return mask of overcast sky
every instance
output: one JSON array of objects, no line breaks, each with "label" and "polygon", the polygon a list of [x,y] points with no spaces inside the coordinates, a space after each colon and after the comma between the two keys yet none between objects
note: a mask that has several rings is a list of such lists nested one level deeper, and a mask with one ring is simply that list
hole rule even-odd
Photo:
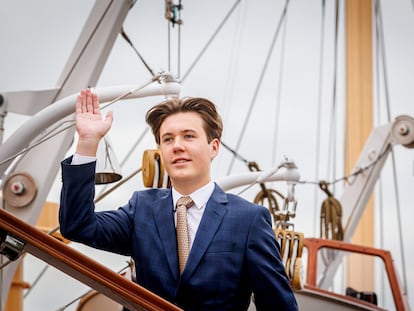
[{"label": "overcast sky", "polygon": [[[201,59],[182,83],[182,95],[208,97],[218,105],[225,124],[223,142],[234,149],[240,139],[239,155],[250,161],[256,161],[262,169],[269,169],[278,165],[285,155],[295,159],[304,181],[332,180],[332,170],[327,167],[330,135],[332,131],[329,121],[332,107],[334,20],[334,1],[327,1],[323,67],[320,66],[321,18],[321,0],[291,0],[285,26],[280,31],[261,86],[257,82],[261,74],[284,5],[283,1],[256,0],[242,1]],[[30,1],[0,0],[0,92],[28,89],[46,89],[54,87],[94,1],[77,0],[59,1],[46,0]],[[168,45],[167,26],[164,16],[164,1],[144,0],[137,2],[130,12],[124,24],[125,31],[146,61],[156,72],[163,70],[184,74],[235,2],[231,0],[200,0],[184,1],[180,71],[177,64],[177,26],[171,32],[171,68],[168,68]],[[414,116],[414,39],[414,14],[411,0],[382,1],[391,118],[404,114]],[[120,162],[127,155],[136,139],[145,129],[144,112],[160,99],[129,101],[113,106],[115,121],[110,135]],[[26,310],[35,311],[56,310],[84,292],[86,288],[50,268],[25,301]],[[142,84],[151,77],[130,46],[119,36],[97,85]],[[406,261],[414,254],[413,233],[409,222],[414,216],[411,194],[414,186],[414,158],[412,150],[396,147],[396,157]],[[325,195],[317,193],[315,206],[315,185],[304,184],[297,187],[298,205],[295,229],[310,236],[319,234],[319,224],[313,220]],[[384,247],[392,250],[397,265],[401,270],[401,253],[395,235],[396,218],[392,171],[388,160],[384,173],[384,213],[389,219]],[[342,158],[341,127],[343,123],[344,83],[343,45],[341,36],[338,55],[337,80],[337,164]],[[114,208],[125,203],[132,191],[142,185],[138,175],[109,199],[99,204],[98,209]],[[123,168],[125,177],[140,166],[143,150],[155,147],[152,136],[148,133]],[[82,251],[117,270],[123,267],[127,259],[74,245]],[[220,156],[214,162],[213,179],[226,175],[232,155],[221,146]],[[28,282],[32,282],[45,264],[29,256],[24,272]],[[27,118],[10,113],[5,120],[5,139]],[[374,121],[383,124],[388,121],[382,90],[379,103]],[[407,267],[408,292],[414,288],[414,269]],[[236,159],[231,173],[249,171],[244,163]],[[317,175],[315,156],[319,139],[321,163]],[[50,201],[58,202],[58,182],[50,194]],[[322,84],[321,114],[318,120],[318,93]],[[339,163],[335,173],[336,178],[343,176],[342,167]],[[253,188],[247,195],[251,199],[261,188]],[[316,137],[317,119],[321,127],[320,138]],[[339,33],[343,32],[343,17]],[[74,305],[67,310],[76,310]],[[323,68],[322,80],[319,73]],[[411,306],[414,301],[411,294]]]}]

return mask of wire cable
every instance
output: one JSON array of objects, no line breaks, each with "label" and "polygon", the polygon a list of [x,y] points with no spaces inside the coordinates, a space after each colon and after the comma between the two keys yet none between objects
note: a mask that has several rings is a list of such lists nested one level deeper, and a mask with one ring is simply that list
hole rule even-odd
[{"label": "wire cable", "polygon": [[[266,59],[262,68],[262,70],[252,99],[243,125],[236,145],[235,150],[238,151],[249,121],[252,114],[253,109],[255,105],[258,94],[262,84],[267,67],[270,61],[271,56],[282,25],[283,21],[286,17],[289,0],[286,0],[285,5],[280,17],[270,46],[268,52]],[[227,171],[227,176],[231,173],[234,163],[235,158],[233,157],[231,161]]]},{"label": "wire cable", "polygon": [[121,34],[122,36],[125,40],[132,48],[139,58],[146,68],[150,73],[154,78],[156,75],[153,70],[148,64],[143,57],[135,47],[134,45],[126,33],[123,27],[123,25],[121,29]]},{"label": "wire cable", "polygon": [[232,7],[218,27],[213,34],[209,39],[195,59],[183,76],[181,79],[181,82],[184,82],[185,80],[194,68],[206,51],[217,35],[223,27],[227,21],[234,11],[237,6],[241,1],[242,0],[237,0],[233,5]]},{"label": "wire cable", "polygon": [[[326,7],[326,0],[322,0],[321,21],[321,28],[320,30],[321,36],[319,48],[320,48],[319,69],[319,78],[318,101],[317,111],[316,128],[316,135],[315,158],[315,169],[314,173],[315,175],[315,179],[318,179],[320,166],[319,165],[320,160],[321,130],[322,99],[323,81],[324,58],[325,36]],[[318,188],[315,188],[314,195],[314,205],[313,210],[314,220],[314,224],[317,224],[318,218],[317,208],[318,192],[319,194]],[[317,225],[313,227],[314,236],[316,236]]]},{"label": "wire cable", "polygon": [[[328,154],[327,176],[332,176],[331,178],[335,179],[336,173],[336,146],[335,141],[337,130],[337,98],[336,94],[337,88],[337,81],[338,69],[337,71],[338,64],[338,60],[339,24],[339,1],[337,0],[335,2],[335,23],[334,50],[333,69],[334,67],[332,86],[332,105],[331,118],[329,143]],[[332,169],[332,171],[329,170]]]},{"label": "wire cable", "polygon": [[274,147],[272,148],[272,152],[271,163],[276,163],[277,146],[280,121],[280,114],[281,100],[283,83],[284,67],[285,61],[284,63],[285,58],[286,46],[287,21],[287,16],[283,22],[283,31],[281,47],[281,53],[279,65],[280,68],[279,73],[277,86],[276,105],[275,113],[274,130],[273,137]]},{"label": "wire cable", "polygon": [[[379,62],[381,51],[379,41],[380,43],[377,19],[378,12],[377,11],[377,0],[375,0],[374,9],[374,15],[375,21],[374,25],[375,29],[375,41],[376,51],[378,51],[377,57],[375,58],[376,66],[376,81],[377,107],[377,124],[380,124],[381,120],[381,111],[380,107],[381,102],[380,89],[380,69]],[[379,235],[379,244],[381,249],[385,248],[384,247],[384,215],[383,192],[383,183],[380,175],[378,182],[378,190],[377,192],[379,200],[378,201],[378,215],[379,223],[378,227]],[[380,283],[381,297],[383,297],[384,301],[383,305],[386,305],[386,299],[387,297],[385,293],[386,276],[383,270],[381,268],[380,273]]]},{"label": "wire cable", "polygon": [[[377,0],[375,9],[378,35],[378,39],[380,44],[381,55],[384,84],[386,106],[387,110],[387,117],[389,123],[391,120],[390,104],[389,93],[388,78],[386,57],[385,40],[383,26],[381,3],[379,0]],[[401,208],[399,198],[399,189],[396,171],[396,164],[395,155],[392,149],[391,152],[391,157],[395,196],[396,204],[397,224],[399,239],[400,249],[402,269],[403,281],[403,292],[407,294],[407,286],[405,256],[405,251],[404,244],[403,240]]]}]

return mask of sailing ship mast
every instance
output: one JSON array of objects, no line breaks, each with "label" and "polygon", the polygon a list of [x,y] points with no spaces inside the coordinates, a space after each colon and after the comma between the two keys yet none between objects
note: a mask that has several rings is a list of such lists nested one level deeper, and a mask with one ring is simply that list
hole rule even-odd
[{"label": "sailing ship mast", "polygon": [[[346,101],[345,144],[345,176],[350,173],[358,158],[373,127],[373,95],[372,24],[373,7],[372,0],[347,0],[345,5],[346,9],[345,33],[346,53]],[[372,258],[365,258],[350,256],[347,263],[347,285],[362,290],[374,291],[373,267],[374,267]],[[355,244],[374,247],[374,203],[372,195],[368,202],[363,215],[352,239]]]}]

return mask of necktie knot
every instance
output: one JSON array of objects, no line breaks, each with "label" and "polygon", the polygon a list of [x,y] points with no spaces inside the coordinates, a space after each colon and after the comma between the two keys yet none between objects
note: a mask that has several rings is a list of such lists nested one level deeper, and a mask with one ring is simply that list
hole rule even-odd
[{"label": "necktie knot", "polygon": [[180,198],[179,199],[176,204],[178,209],[179,206],[184,206],[188,209],[190,207],[194,204],[193,199],[192,201],[191,197],[187,196],[184,196]]}]

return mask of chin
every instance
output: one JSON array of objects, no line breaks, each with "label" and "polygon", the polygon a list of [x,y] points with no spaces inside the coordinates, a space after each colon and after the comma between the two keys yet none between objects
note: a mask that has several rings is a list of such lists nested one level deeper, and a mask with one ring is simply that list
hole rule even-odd
[{"label": "chin", "polygon": [[174,175],[170,175],[170,178],[173,182],[178,183],[183,183],[194,182],[195,179],[193,175],[183,174],[172,174]]}]

